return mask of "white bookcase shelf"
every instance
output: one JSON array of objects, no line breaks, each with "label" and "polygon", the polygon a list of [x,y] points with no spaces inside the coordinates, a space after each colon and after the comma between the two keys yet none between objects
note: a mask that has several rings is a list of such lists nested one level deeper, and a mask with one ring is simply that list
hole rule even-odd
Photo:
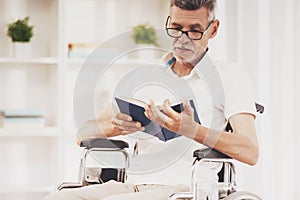
[{"label": "white bookcase shelf", "polygon": [[50,186],[46,187],[48,186],[32,187],[28,186],[26,187],[4,187],[0,189],[0,194],[18,194],[35,193],[48,193],[54,191],[54,187]]},{"label": "white bookcase shelf", "polygon": [[0,138],[9,138],[13,139],[18,138],[57,138],[59,137],[60,129],[56,127],[46,127],[44,128],[36,128],[20,129],[16,128],[12,129],[6,128],[0,128]]},{"label": "white bookcase shelf", "polygon": [[59,58],[51,57],[32,58],[7,58],[4,57],[0,58],[0,64],[51,64],[56,65],[60,63]]}]

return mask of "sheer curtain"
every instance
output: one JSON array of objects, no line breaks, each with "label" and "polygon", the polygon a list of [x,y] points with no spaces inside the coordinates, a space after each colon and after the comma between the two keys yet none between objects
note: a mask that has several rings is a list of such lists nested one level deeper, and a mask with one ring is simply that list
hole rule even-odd
[{"label": "sheer curtain", "polygon": [[260,158],[258,163],[255,167],[251,167],[240,164],[239,183],[240,189],[254,192],[260,195],[264,199],[300,199],[300,194],[296,191],[300,190],[300,184],[296,182],[300,177],[300,172],[296,170],[300,169],[300,153],[299,149],[300,141],[300,132],[298,128],[300,120],[297,114],[300,112],[300,107],[298,103],[300,99],[300,38],[300,0],[219,0],[218,18],[222,21],[218,38],[214,39],[211,49],[217,49],[214,53],[217,58],[242,63],[250,78],[254,87],[256,101],[265,105],[265,113],[257,118],[257,129],[260,146]]}]

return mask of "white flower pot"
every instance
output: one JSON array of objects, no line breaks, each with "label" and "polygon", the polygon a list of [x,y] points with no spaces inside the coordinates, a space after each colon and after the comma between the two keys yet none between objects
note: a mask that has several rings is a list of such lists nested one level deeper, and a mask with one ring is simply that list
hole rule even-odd
[{"label": "white flower pot", "polygon": [[13,42],[12,45],[12,51],[13,57],[18,58],[27,58],[31,57],[31,43],[27,42]]},{"label": "white flower pot", "polygon": [[137,47],[136,51],[137,55],[138,58],[145,59],[153,59],[157,57],[157,50],[156,50],[154,45],[138,44]]}]

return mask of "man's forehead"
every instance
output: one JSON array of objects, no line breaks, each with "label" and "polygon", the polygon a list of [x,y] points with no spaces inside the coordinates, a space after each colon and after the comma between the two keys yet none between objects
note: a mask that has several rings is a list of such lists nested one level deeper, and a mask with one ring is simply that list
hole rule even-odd
[{"label": "man's forehead", "polygon": [[208,23],[208,16],[209,18],[208,12],[206,8],[202,7],[197,10],[184,10],[178,7],[174,6],[173,5],[170,9],[170,13],[171,19],[172,22],[181,23],[185,23],[194,24],[198,23],[200,24],[204,24]]}]

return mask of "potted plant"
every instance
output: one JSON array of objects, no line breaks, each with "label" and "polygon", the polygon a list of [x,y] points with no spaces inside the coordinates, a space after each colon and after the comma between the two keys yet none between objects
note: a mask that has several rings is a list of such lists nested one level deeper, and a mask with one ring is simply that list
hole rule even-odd
[{"label": "potted plant", "polygon": [[136,26],[133,27],[132,37],[134,40],[136,44],[142,44],[158,46],[156,32],[154,28],[155,27],[150,26],[146,23],[144,24],[140,24]]},{"label": "potted plant", "polygon": [[28,16],[23,19],[19,19],[7,25],[8,26],[7,31],[7,36],[11,37],[10,38],[13,43],[13,55],[16,57],[20,57],[29,56],[31,52],[30,50],[31,46],[29,43],[31,39],[33,36],[33,29],[34,27],[29,25],[28,22],[29,22],[29,18]]},{"label": "potted plant", "polygon": [[156,32],[154,28],[155,27],[150,26],[146,23],[144,24],[140,24],[136,26],[133,27],[131,36],[139,48],[136,52],[137,53],[137,57],[142,58],[152,58],[156,57],[156,53],[154,48],[148,48],[151,47],[157,47],[159,46],[157,40]]}]

